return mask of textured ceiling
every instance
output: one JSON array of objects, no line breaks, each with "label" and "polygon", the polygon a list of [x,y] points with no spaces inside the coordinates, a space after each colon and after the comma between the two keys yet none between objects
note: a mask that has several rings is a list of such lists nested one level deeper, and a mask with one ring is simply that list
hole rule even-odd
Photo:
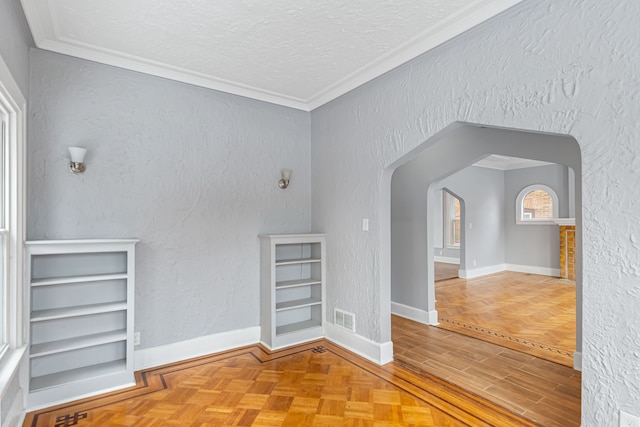
[{"label": "textured ceiling", "polygon": [[36,43],[40,48],[296,108],[310,110],[388,71],[512,6],[522,0],[214,0],[21,0]]}]

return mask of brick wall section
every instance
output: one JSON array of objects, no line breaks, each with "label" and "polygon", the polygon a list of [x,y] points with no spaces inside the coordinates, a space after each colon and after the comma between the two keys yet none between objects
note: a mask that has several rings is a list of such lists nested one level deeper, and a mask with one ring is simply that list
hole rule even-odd
[{"label": "brick wall section", "polygon": [[542,190],[535,190],[530,192],[524,197],[523,204],[523,211],[531,213],[533,218],[553,218],[553,200],[549,194]]},{"label": "brick wall section", "polygon": [[570,280],[575,280],[575,226],[570,226],[560,225],[560,269],[561,277]]}]

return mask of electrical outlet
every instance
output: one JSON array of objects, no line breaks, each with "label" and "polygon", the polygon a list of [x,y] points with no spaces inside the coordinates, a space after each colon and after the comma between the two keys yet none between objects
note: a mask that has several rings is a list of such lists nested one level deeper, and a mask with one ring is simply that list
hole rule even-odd
[{"label": "electrical outlet", "polygon": [[140,345],[140,332],[134,332],[134,345]]},{"label": "electrical outlet", "polygon": [[620,411],[620,421],[619,426],[622,427],[640,427],[640,417],[635,416],[631,414],[627,413],[623,411]]},{"label": "electrical outlet", "polygon": [[369,231],[369,219],[367,218],[363,218],[362,221],[362,230],[365,231]]}]

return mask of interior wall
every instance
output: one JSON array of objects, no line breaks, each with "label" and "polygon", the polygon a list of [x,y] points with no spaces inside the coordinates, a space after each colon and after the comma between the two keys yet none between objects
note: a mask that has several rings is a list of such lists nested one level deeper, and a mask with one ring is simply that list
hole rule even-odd
[{"label": "interior wall", "polygon": [[559,269],[559,225],[525,224],[516,224],[516,200],[518,195],[525,187],[535,184],[543,184],[553,189],[558,197],[559,216],[566,219],[569,215],[570,195],[568,177],[568,167],[556,164],[505,171],[505,203],[506,253],[505,263],[510,264]]},{"label": "interior wall", "polygon": [[28,25],[19,0],[2,0],[0,3],[0,55],[8,67],[25,98],[28,96],[29,64],[29,50],[34,44]]},{"label": "interior wall", "polygon": [[449,189],[464,200],[465,213],[462,228],[464,228],[464,240],[465,264],[461,265],[461,269],[471,270],[486,267],[503,264],[505,256],[504,203],[504,175],[502,171],[474,166],[470,166],[439,181],[435,186]]},{"label": "interior wall", "polygon": [[[31,53],[31,88],[28,130],[28,203],[27,234],[29,239],[135,237],[141,239],[136,248],[136,298],[135,329],[141,333],[141,349],[259,325],[259,233],[304,232],[310,227],[309,114],[304,112],[35,49]],[[77,176],[69,172],[67,146],[87,146],[86,173]],[[277,185],[282,167],[294,170],[289,189],[281,190]]]},{"label": "interior wall", "polygon": [[[357,314],[359,334],[381,344],[389,340],[390,270],[390,238],[384,227],[389,221],[391,171],[414,154],[414,150],[426,141],[435,141],[446,126],[457,121],[572,135],[580,144],[581,157],[576,174],[576,224],[585,236],[577,245],[583,250],[584,296],[577,304],[584,309],[583,330],[583,425],[612,425],[620,408],[631,410],[640,406],[640,364],[634,354],[640,354],[640,342],[632,338],[632,326],[640,323],[635,265],[640,265],[640,252],[635,249],[635,236],[640,234],[637,218],[640,189],[632,184],[639,181],[640,128],[637,78],[640,74],[636,52],[640,51],[640,31],[634,17],[640,16],[640,2],[624,0],[612,4],[591,0],[567,2],[526,0],[498,17],[312,112],[312,183],[313,227],[329,233],[328,253],[339,262],[330,265],[327,271],[329,303]],[[359,226],[362,217],[370,218],[370,232],[363,232]],[[579,216],[584,203],[584,224]]]}]

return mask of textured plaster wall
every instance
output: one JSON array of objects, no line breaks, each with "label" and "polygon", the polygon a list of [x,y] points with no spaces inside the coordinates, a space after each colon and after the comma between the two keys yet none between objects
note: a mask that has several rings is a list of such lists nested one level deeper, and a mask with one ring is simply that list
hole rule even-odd
[{"label": "textured plaster wall", "polygon": [[22,10],[19,0],[2,0],[0,3],[0,55],[7,65],[26,99],[28,93],[29,67],[29,48],[34,45],[27,23],[26,19]]},{"label": "textured plaster wall", "polygon": [[[141,349],[216,333],[259,325],[259,233],[306,232],[310,226],[309,113],[294,110],[34,49],[31,53],[31,84],[28,149],[28,239],[135,237],[141,239],[136,249],[136,330],[141,331]],[[67,146],[87,146],[87,172],[77,176],[67,171]],[[285,191],[277,188],[281,168],[293,169],[291,186]]]},{"label": "textured plaster wall", "polygon": [[[640,12],[640,1],[628,0],[614,2],[529,0],[467,34],[312,112],[312,202],[314,227],[329,233],[329,303],[357,313],[359,333],[380,342],[388,339],[388,284],[382,286],[389,274],[386,255],[390,241],[382,221],[388,221],[390,171],[400,159],[455,120],[573,135],[580,145],[582,161],[582,182],[576,185],[576,194],[582,195],[583,235],[583,330],[583,426],[614,426],[620,407],[640,416],[640,342],[636,331],[640,330],[639,238],[640,178],[640,83],[640,28],[636,23]],[[362,232],[358,225],[362,217],[370,218],[371,232]]]},{"label": "textured plaster wall", "polygon": [[505,262],[510,264],[534,266],[548,268],[559,268],[559,225],[538,225],[516,224],[516,209],[515,202],[518,195],[525,187],[535,184],[547,185],[555,191],[558,197],[559,216],[566,218],[569,214],[568,168],[561,165],[546,165],[548,166],[535,167],[509,171],[505,171],[505,211],[506,245]]}]

